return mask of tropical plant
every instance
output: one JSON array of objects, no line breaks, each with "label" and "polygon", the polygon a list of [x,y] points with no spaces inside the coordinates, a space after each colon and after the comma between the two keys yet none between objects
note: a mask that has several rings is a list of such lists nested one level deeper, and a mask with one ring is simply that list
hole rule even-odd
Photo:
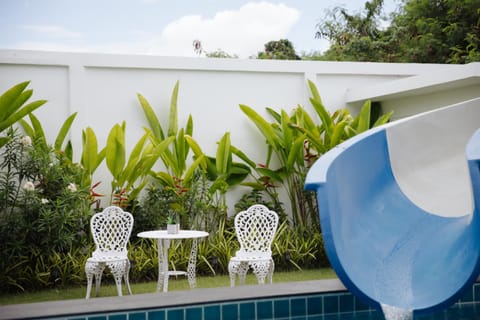
[{"label": "tropical plant", "polygon": [[[18,121],[41,106],[46,103],[46,100],[37,100],[27,104],[27,102],[33,94],[33,90],[26,90],[26,88],[30,82],[29,81],[25,81],[14,86],[9,89],[0,96],[0,133],[16,123]],[[4,146],[8,142],[10,137],[8,136],[0,136],[0,147]]]},{"label": "tropical plant", "polygon": [[[168,138],[172,141],[160,156],[165,169],[151,173],[157,184],[152,186],[160,189],[160,193],[164,195],[170,193],[167,205],[163,210],[173,210],[180,216],[182,226],[195,226],[210,229],[214,226],[211,222],[215,220],[220,212],[226,212],[224,202],[214,197],[216,190],[226,191],[225,184],[218,177],[217,163],[202,152],[200,147],[193,137],[193,118],[189,116],[185,128],[179,128],[178,121],[178,101],[179,83],[177,80],[173,90],[170,103],[168,129],[165,131],[149,102],[141,94],[137,95],[152,133],[152,141],[154,145],[164,143]],[[221,152],[229,141],[226,137],[222,143],[217,156],[221,159],[218,163],[218,168],[222,173],[229,168],[228,158]],[[211,183],[206,180],[208,171],[210,180],[218,180]],[[190,150],[195,157],[192,161],[188,160],[191,154]]]},{"label": "tropical plant", "polygon": [[132,150],[127,161],[125,142],[125,132],[126,124],[124,121],[121,125],[116,123],[112,128],[107,139],[107,143],[105,149],[105,155],[106,165],[113,177],[111,184],[112,195],[111,198],[111,203],[121,207],[126,208],[132,200],[136,200],[138,196],[147,183],[147,177],[151,169],[166,149],[169,144],[173,141],[173,138],[168,138],[157,144],[150,143],[152,134],[149,130],[145,130],[145,134],[141,137]]},{"label": "tropical plant", "polygon": [[[371,104],[367,100],[358,116],[354,118],[347,109],[338,110],[332,116],[324,106],[314,82],[308,81],[312,96],[310,100],[321,123],[316,123],[303,107],[297,106],[290,115],[284,110],[277,112],[270,108],[266,108],[274,122],[270,123],[251,108],[245,105],[240,105],[241,109],[257,127],[267,141],[267,162],[261,166],[257,166],[243,154],[238,155],[262,177],[255,180],[259,181],[266,181],[283,186],[287,193],[290,201],[294,225],[303,228],[307,226],[319,226],[315,199],[312,194],[303,190],[306,174],[311,164],[320,156],[340,143],[353,136],[370,128],[371,124]],[[390,119],[391,112],[378,118],[372,125],[376,126],[385,123]],[[279,164],[279,168],[273,170],[271,160],[271,154],[275,154]]]},{"label": "tropical plant", "polygon": [[208,191],[212,197],[218,196],[218,202],[221,207],[224,208],[224,213],[226,216],[226,193],[230,188],[243,182],[250,173],[249,167],[243,163],[233,162],[232,157],[234,148],[231,147],[230,133],[226,132],[221,138],[217,146],[216,157],[213,157],[205,155],[198,144],[190,137],[186,136],[187,141],[191,146],[196,157],[205,159],[206,165],[206,176],[212,183]]}]

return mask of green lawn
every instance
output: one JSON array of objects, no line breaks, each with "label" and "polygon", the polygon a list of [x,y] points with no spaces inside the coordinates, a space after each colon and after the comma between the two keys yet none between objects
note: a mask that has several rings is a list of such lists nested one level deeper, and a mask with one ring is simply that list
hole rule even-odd
[{"label": "green lawn", "polygon": [[[85,297],[86,291],[86,285],[79,287],[53,289],[36,292],[31,292],[15,294],[0,295],[0,305],[29,303],[47,301],[75,299],[81,299]],[[336,275],[332,269],[316,269],[314,270],[308,270],[284,272],[275,272],[273,279],[274,283],[285,282],[314,280],[336,278]],[[225,287],[230,285],[230,281],[228,275],[205,277],[197,277],[197,288]],[[156,282],[140,283],[131,283],[133,294],[148,293],[156,292]],[[180,290],[189,290],[188,282],[185,277],[171,277],[169,280],[169,291]],[[100,296],[104,297],[117,295],[115,286],[112,284],[102,284],[100,291]],[[249,284],[255,284],[256,280],[253,274],[248,273],[246,283]],[[94,286],[92,289],[92,298],[95,294]],[[124,294],[128,294],[124,285],[123,290]]]}]

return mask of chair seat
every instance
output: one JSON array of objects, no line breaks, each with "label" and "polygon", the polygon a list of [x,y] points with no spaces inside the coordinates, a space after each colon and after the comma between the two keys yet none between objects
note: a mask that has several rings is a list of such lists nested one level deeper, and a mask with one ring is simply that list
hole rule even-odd
[{"label": "chair seat", "polygon": [[102,256],[89,257],[87,260],[87,262],[111,262],[120,261],[128,259],[128,257],[126,256],[122,256],[118,255],[114,256],[104,255],[100,255]]},{"label": "chair seat", "polygon": [[231,257],[230,261],[240,262],[245,261],[265,261],[269,261],[272,259],[271,256],[233,256],[235,257]]}]

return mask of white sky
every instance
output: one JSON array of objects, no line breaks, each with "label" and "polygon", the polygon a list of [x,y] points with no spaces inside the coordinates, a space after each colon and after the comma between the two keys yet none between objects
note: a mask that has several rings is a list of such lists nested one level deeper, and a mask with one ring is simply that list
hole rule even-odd
[{"label": "white sky", "polygon": [[[193,46],[193,40],[200,40],[205,51],[210,52],[220,49],[230,54],[235,54],[242,58],[253,56],[264,49],[264,44],[271,40],[288,39],[292,42],[297,52],[324,51],[329,45],[314,37],[317,23],[325,16],[326,10],[338,6],[347,7],[352,14],[362,10],[366,0],[268,0],[261,1],[251,0],[0,0],[0,49],[16,49],[60,51],[166,55],[171,56],[196,56]],[[385,0],[384,8],[386,13],[393,11],[399,4],[400,0]]]}]

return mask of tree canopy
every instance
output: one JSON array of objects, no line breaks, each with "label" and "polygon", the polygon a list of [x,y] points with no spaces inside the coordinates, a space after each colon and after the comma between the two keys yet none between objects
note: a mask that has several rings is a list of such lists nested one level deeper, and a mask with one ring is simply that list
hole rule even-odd
[{"label": "tree canopy", "polygon": [[321,55],[321,60],[354,61],[403,62],[436,63],[466,63],[474,61],[480,61],[480,0],[403,0],[402,6],[390,16],[390,23],[388,27],[382,29],[382,20],[386,19],[382,14],[383,0],[366,1],[363,12],[355,14],[349,14],[344,8],[338,7],[328,13],[324,19],[317,25],[316,37],[328,39],[331,44],[330,48]]},{"label": "tree canopy", "polygon": [[287,39],[282,39],[278,41],[271,41],[265,44],[265,50],[258,53],[257,58],[260,59],[265,59],[288,60],[300,60],[300,58],[295,52],[293,44]]}]

